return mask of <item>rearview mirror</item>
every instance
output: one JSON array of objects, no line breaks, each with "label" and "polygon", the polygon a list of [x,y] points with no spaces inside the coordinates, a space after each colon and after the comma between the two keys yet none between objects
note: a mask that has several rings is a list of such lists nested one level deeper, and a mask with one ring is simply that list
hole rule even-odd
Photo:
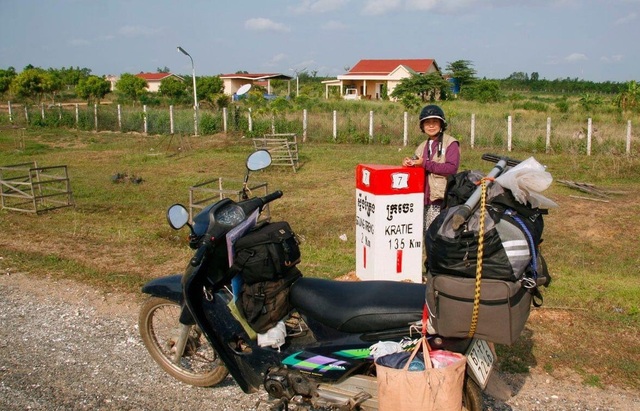
[{"label": "rearview mirror", "polygon": [[173,204],[167,211],[167,219],[169,224],[172,228],[176,230],[180,229],[186,225],[189,219],[189,214],[187,210],[183,205],[179,204]]},{"label": "rearview mirror", "polygon": [[248,170],[252,171],[256,171],[261,170],[267,167],[271,164],[272,160],[270,153],[266,150],[260,149],[251,154],[247,159],[246,165]]}]

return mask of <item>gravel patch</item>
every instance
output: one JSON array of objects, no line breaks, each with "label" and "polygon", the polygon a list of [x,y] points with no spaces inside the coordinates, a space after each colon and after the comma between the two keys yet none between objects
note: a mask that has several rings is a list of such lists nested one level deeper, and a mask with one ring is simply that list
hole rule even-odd
[{"label": "gravel patch", "polygon": [[[137,315],[142,296],[105,293],[74,282],[37,278],[21,273],[2,273],[0,277],[0,348],[0,410],[178,410],[197,409],[220,410],[269,410],[266,393],[244,394],[230,377],[215,388],[198,388],[179,383],[161,370],[146,352],[137,330]],[[542,373],[533,372],[527,376],[504,376],[516,395],[504,402],[485,397],[485,409],[497,411],[580,410],[640,410],[640,394],[622,390],[587,387],[574,382],[555,379]]]}]

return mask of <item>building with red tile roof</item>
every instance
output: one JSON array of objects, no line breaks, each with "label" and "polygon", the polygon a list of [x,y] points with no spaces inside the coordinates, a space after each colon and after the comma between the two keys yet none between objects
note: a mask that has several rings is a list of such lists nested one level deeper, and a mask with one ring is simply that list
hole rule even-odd
[{"label": "building with red tile roof", "polygon": [[182,81],[184,81],[183,77],[170,73],[148,73],[140,72],[134,76],[144,79],[147,83],[147,90],[150,92],[158,92],[160,87],[161,81],[165,79],[170,77],[174,77]]},{"label": "building with red tile roof", "polygon": [[442,73],[434,59],[362,59],[345,74],[337,76],[336,80],[324,81],[325,87],[325,98],[329,97],[329,87],[339,87],[341,96],[347,99],[381,99],[385,92],[389,96],[400,81],[415,74]]}]

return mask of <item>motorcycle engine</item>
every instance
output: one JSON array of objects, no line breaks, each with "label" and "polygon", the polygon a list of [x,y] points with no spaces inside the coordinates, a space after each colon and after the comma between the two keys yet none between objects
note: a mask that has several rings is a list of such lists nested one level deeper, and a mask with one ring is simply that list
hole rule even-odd
[{"label": "motorcycle engine", "polygon": [[264,385],[267,392],[273,397],[279,399],[290,399],[297,395],[308,398],[315,394],[315,384],[298,371],[282,367],[276,367],[269,370],[265,378]]}]

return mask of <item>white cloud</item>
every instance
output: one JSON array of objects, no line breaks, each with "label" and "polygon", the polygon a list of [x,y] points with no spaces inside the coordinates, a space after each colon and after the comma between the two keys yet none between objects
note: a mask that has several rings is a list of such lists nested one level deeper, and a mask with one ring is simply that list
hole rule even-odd
[{"label": "white cloud", "polygon": [[630,23],[636,20],[638,17],[637,13],[633,12],[632,12],[627,15],[615,21],[614,25],[622,25]]},{"label": "white cloud", "polygon": [[264,66],[268,67],[272,67],[276,66],[287,58],[286,54],[282,53],[279,53],[271,58],[268,62],[264,63]]},{"label": "white cloud", "polygon": [[323,24],[321,27],[323,30],[334,31],[338,31],[347,29],[348,27],[347,25],[339,21],[333,20],[332,20]]},{"label": "white cloud", "polygon": [[76,47],[80,47],[90,45],[90,43],[88,40],[82,39],[72,39],[68,42],[70,46]]},{"label": "white cloud", "polygon": [[287,27],[281,23],[277,23],[269,19],[265,18],[252,18],[245,21],[245,28],[249,30],[262,31],[287,32],[292,31]]},{"label": "white cloud", "polygon": [[587,61],[588,59],[586,55],[581,53],[572,53],[564,58],[565,61],[570,62]]},{"label": "white cloud", "polygon": [[399,8],[402,0],[368,0],[365,4],[362,11],[364,15],[377,15],[384,14],[388,12]]},{"label": "white cloud", "polygon": [[599,60],[605,63],[615,63],[622,62],[624,58],[624,56],[620,54],[616,54],[618,55],[606,56],[602,56]]},{"label": "white cloud", "polygon": [[406,6],[407,4],[407,8],[411,9],[420,10],[430,10],[436,7],[441,2],[438,0],[408,0]]},{"label": "white cloud", "polygon": [[493,1],[478,2],[478,0],[406,0],[406,8],[410,10],[429,11],[448,13],[455,11],[465,10],[472,11],[473,9],[484,8],[491,8],[495,6],[495,0]]},{"label": "white cloud", "polygon": [[127,37],[141,37],[139,36],[147,37],[152,36],[160,32],[160,29],[145,27],[147,26],[123,26],[118,30],[118,34]]},{"label": "white cloud", "polygon": [[334,11],[339,9],[346,5],[350,0],[303,0],[299,5],[290,7],[289,10],[295,14],[314,13],[322,13]]}]

